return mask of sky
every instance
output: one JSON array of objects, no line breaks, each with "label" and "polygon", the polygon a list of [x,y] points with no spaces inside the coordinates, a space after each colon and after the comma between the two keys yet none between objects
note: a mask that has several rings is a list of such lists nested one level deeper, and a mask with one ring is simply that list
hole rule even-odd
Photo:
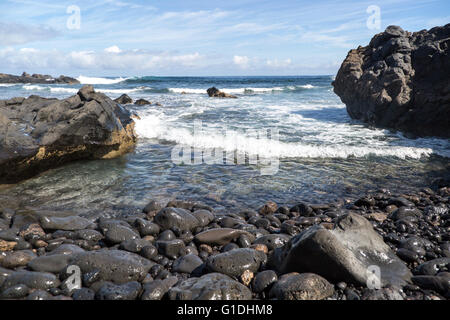
[{"label": "sky", "polygon": [[233,0],[221,1],[207,0],[99,0],[95,1],[89,0],[0,0],[0,72],[18,74],[22,72],[77,76],[204,76],[257,75],[330,75],[335,74],[348,51],[360,45],[367,45],[373,35],[382,31],[389,25],[399,25],[405,30],[416,31],[450,23],[450,0],[385,0],[355,1]]}]

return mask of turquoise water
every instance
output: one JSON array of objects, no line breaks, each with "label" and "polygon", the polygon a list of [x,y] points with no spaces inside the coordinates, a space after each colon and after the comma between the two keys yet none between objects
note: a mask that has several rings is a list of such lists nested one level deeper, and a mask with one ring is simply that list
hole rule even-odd
[{"label": "turquoise water", "polygon": [[[288,205],[300,200],[312,202],[332,201],[343,197],[354,198],[369,190],[374,190],[382,187],[401,192],[429,185],[434,178],[449,174],[450,140],[432,138],[408,139],[400,134],[368,127],[361,123],[350,119],[341,101],[332,91],[332,76],[312,77],[207,77],[79,78],[84,83],[93,83],[96,89],[115,99],[124,92],[134,99],[143,98],[161,105],[125,106],[140,115],[136,125],[139,140],[135,151],[119,159],[73,163],[50,171],[0,192],[0,196],[4,195],[17,197],[23,205],[44,208],[61,208],[90,213],[128,212],[138,210],[152,199],[166,201],[173,198],[199,200],[222,210],[257,207],[269,200]],[[174,150],[181,146],[210,153],[214,150],[256,159],[255,164],[232,161],[226,164],[180,164]],[[0,98],[34,95],[64,98],[76,93],[82,85],[0,85]],[[208,97],[205,90],[212,86],[235,95],[238,99],[217,99]],[[268,167],[269,160],[273,170],[271,175],[263,175],[263,169]],[[194,132],[194,125],[201,122],[201,131]]]}]

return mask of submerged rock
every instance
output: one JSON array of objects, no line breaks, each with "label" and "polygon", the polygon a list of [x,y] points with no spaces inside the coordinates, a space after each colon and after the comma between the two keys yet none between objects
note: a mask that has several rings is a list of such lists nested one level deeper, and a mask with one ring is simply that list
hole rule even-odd
[{"label": "submerged rock", "polygon": [[146,105],[150,105],[152,103],[144,99],[139,99],[135,101],[134,104],[140,106]]},{"label": "submerged rock", "polygon": [[133,99],[128,96],[127,94],[122,94],[121,96],[113,100],[116,102],[120,104],[131,104],[133,103]]},{"label": "submerged rock", "polygon": [[116,157],[129,151],[133,148],[136,141],[134,130],[134,122],[131,118],[129,112],[103,94],[95,92],[93,86],[83,86],[76,95],[63,100],[41,98],[37,96],[31,96],[27,98],[4,100],[0,100],[0,184],[15,183],[44,171],[64,164],[71,161],[86,159],[103,159]]},{"label": "submerged rock", "polygon": [[236,96],[228,94],[228,93],[223,92],[218,89],[214,87],[210,87],[212,88],[207,89],[207,94],[208,92],[209,97],[213,97],[228,98],[237,98]]},{"label": "submerged rock", "polygon": [[450,48],[449,44],[450,30],[450,23],[444,26],[412,33],[408,32],[397,26],[389,26],[385,31],[374,36],[367,47],[360,47],[351,50],[342,64],[333,83],[334,91],[346,105],[348,113],[352,118],[361,120],[372,125],[399,130],[421,136],[433,136],[450,137],[450,80],[448,76],[450,72]]}]

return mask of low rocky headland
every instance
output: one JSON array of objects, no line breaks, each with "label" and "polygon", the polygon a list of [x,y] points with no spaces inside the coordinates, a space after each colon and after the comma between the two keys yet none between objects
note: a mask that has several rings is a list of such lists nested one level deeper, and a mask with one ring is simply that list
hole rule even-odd
[{"label": "low rocky headland", "polygon": [[[433,189],[425,188],[413,194],[392,194],[387,190],[379,190],[352,203],[310,204],[301,202],[290,208],[269,202],[257,210],[250,209],[217,215],[212,208],[203,204],[177,200],[164,204],[151,201],[140,214],[124,215],[115,218],[80,216],[72,212],[52,212],[2,206],[0,210],[0,298],[39,300],[49,299],[68,300],[116,299],[121,300],[158,300],[162,299],[183,300],[199,299],[232,300],[244,299],[321,300],[441,300],[450,298],[450,219],[449,204],[450,188],[442,185]],[[80,288],[74,287],[74,275],[79,275]]]},{"label": "low rocky headland", "polygon": [[23,71],[23,74],[19,76],[15,75],[0,73],[0,83],[5,84],[25,83],[40,84],[78,84],[80,83],[77,79],[62,75],[57,78],[52,77],[51,75],[33,74],[31,75]]},{"label": "low rocky headland", "polygon": [[450,24],[443,26],[411,33],[397,26],[389,26],[385,31],[374,36],[369,45],[351,50],[342,64],[333,84],[335,92],[347,106],[348,113],[352,118],[361,120],[371,125],[397,130],[416,136],[436,136],[450,138]]},{"label": "low rocky headland", "polygon": [[0,184],[12,184],[31,177],[44,171],[77,160],[112,158],[123,154],[133,149],[136,139],[131,113],[102,93],[97,93],[92,86],[87,85],[80,89],[77,94],[63,100],[42,98],[34,95],[27,98],[15,98],[0,101]]}]

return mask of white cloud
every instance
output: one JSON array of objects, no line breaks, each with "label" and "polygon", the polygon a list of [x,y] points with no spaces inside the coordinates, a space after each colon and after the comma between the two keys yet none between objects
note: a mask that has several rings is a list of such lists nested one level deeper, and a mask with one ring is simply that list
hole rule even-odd
[{"label": "white cloud", "polygon": [[271,60],[266,60],[266,65],[270,67],[277,68],[282,68],[287,67],[290,65],[291,65],[292,60],[289,58],[288,59],[282,60],[275,59]]},{"label": "white cloud", "polygon": [[35,69],[49,68],[64,69],[83,69],[96,71],[101,70],[124,70],[137,72],[169,69],[201,67],[204,67],[206,57],[197,52],[186,54],[177,54],[169,52],[152,52],[144,50],[136,50],[122,51],[118,47],[114,46],[99,52],[93,51],[72,51],[68,53],[64,53],[54,50],[39,50],[31,48],[24,48],[20,49],[6,48],[0,50],[0,68]]},{"label": "white cloud", "polygon": [[37,25],[33,26],[14,23],[0,23],[0,45],[14,45],[23,44],[35,41],[39,41],[48,40],[54,38],[60,34],[57,31],[50,27]]},{"label": "white cloud", "polygon": [[241,56],[235,55],[233,58],[233,60],[234,64],[242,68],[247,68],[249,67],[249,63],[250,59],[246,56]]},{"label": "white cloud", "polygon": [[105,52],[110,53],[120,53],[123,51],[117,46],[115,45],[104,49]]}]

